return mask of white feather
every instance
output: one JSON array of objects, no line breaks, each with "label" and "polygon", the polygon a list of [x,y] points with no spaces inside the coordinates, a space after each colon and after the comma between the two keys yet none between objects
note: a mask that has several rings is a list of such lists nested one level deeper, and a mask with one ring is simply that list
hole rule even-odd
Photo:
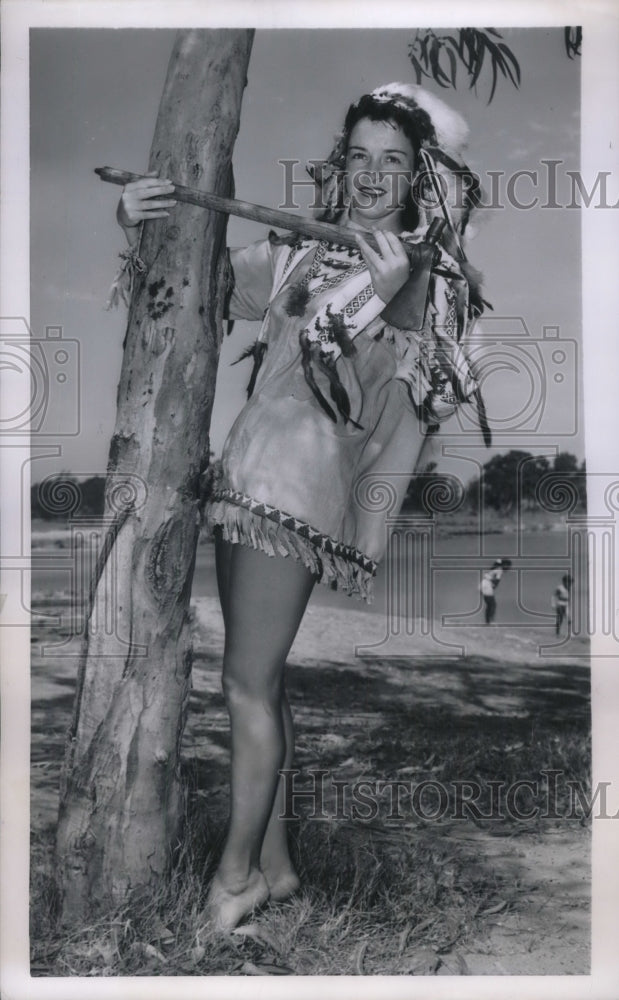
[{"label": "white feather", "polygon": [[425,111],[429,115],[436,133],[438,145],[455,153],[459,153],[466,145],[469,129],[465,119],[436,96],[418,85],[409,84],[400,82],[393,82],[378,87],[372,92],[372,96],[379,98],[392,99],[400,96],[406,101],[412,101]]}]

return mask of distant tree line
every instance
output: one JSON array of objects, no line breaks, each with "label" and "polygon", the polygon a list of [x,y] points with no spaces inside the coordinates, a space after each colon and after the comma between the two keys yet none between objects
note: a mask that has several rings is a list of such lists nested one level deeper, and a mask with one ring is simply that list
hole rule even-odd
[{"label": "distant tree line", "polygon": [[31,486],[31,517],[46,520],[64,520],[76,516],[102,516],[104,511],[105,484],[106,480],[104,476],[95,476],[82,480],[70,473],[61,472]]},{"label": "distant tree line", "polygon": [[436,463],[432,462],[411,479],[404,504],[406,509],[429,513],[452,512],[458,510],[467,510],[474,513],[483,508],[494,510],[503,515],[509,515],[517,511],[547,510],[558,514],[586,509],[586,465],[569,452],[559,452],[552,462],[544,456],[535,456],[527,451],[512,450],[506,453],[495,455],[484,464],[479,475],[467,483],[461,482],[456,476],[436,471]]},{"label": "distant tree line", "polygon": [[[437,472],[437,463],[431,462],[411,479],[404,503],[405,509],[430,513],[464,510],[476,512],[485,507],[506,515],[516,511],[544,509],[559,513],[586,508],[586,465],[569,452],[559,452],[552,463],[545,457],[533,455],[527,451],[512,450],[494,456],[485,463],[479,476],[465,484],[452,474]],[[61,520],[77,516],[101,516],[104,510],[105,476],[95,476],[82,480],[72,474],[61,472],[33,485],[31,489],[31,517],[47,520]],[[204,486],[207,493],[221,474],[221,460],[213,459],[206,475]]]}]

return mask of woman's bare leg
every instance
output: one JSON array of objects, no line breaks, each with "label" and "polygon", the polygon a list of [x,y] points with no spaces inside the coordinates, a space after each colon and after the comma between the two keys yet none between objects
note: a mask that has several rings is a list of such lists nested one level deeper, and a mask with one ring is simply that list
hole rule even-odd
[{"label": "woman's bare leg", "polygon": [[[264,836],[260,857],[260,867],[267,881],[272,899],[281,900],[286,898],[296,891],[300,884],[299,878],[290,858],[288,842],[288,821],[279,817],[285,813],[285,780],[280,776],[271,813]],[[285,738],[285,754],[281,769],[290,769],[293,763],[294,747],[294,731],[292,715],[285,690],[284,681],[282,681],[281,712]]]},{"label": "woman's bare leg", "polygon": [[[269,557],[243,545],[230,545],[220,540],[218,544],[218,575],[222,590],[222,606],[226,628],[223,683],[231,721],[232,754],[231,767],[231,811],[228,837],[209,897],[209,910],[221,929],[231,929],[255,906],[265,901],[269,894],[268,884],[260,869],[261,852],[266,831],[273,812],[279,770],[286,762],[286,737],[288,727],[282,711],[282,689],[284,664],[309,598],[315,579],[306,567],[290,558]],[[266,842],[274,851],[268,851],[269,861],[274,863],[277,834]]]},{"label": "woman's bare leg", "polygon": [[[280,778],[271,813],[264,836],[260,857],[260,866],[269,887],[271,898],[275,900],[282,900],[294,893],[300,884],[299,878],[290,858],[288,842],[288,821],[279,818],[285,812],[285,787],[284,780]],[[216,567],[219,593],[225,624],[228,614],[228,598],[232,545],[222,540],[219,529],[216,529]],[[293,719],[285,688],[285,679],[282,675],[281,694],[281,713],[285,744],[285,751],[282,769],[288,769],[292,766],[294,754],[294,730]]]}]

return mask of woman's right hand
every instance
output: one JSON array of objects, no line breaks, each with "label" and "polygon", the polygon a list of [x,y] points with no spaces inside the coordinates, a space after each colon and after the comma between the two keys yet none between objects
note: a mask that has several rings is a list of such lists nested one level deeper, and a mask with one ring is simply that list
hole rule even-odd
[{"label": "woman's right hand", "polygon": [[174,192],[174,185],[168,180],[157,177],[155,171],[150,174],[125,186],[117,208],[116,218],[118,222],[125,230],[135,228],[143,221],[170,216],[169,209],[176,205],[176,201],[167,197]]}]

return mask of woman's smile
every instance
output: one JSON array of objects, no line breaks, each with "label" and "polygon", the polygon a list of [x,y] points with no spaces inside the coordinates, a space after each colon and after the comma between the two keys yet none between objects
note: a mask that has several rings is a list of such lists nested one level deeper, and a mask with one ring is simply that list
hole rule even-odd
[{"label": "woman's smile", "polygon": [[415,151],[410,141],[396,123],[389,121],[375,121],[365,118],[357,123],[351,133],[346,160],[346,191],[350,204],[350,221],[371,229],[379,228],[398,233],[402,228],[402,217],[405,205],[410,192],[415,162]]}]

